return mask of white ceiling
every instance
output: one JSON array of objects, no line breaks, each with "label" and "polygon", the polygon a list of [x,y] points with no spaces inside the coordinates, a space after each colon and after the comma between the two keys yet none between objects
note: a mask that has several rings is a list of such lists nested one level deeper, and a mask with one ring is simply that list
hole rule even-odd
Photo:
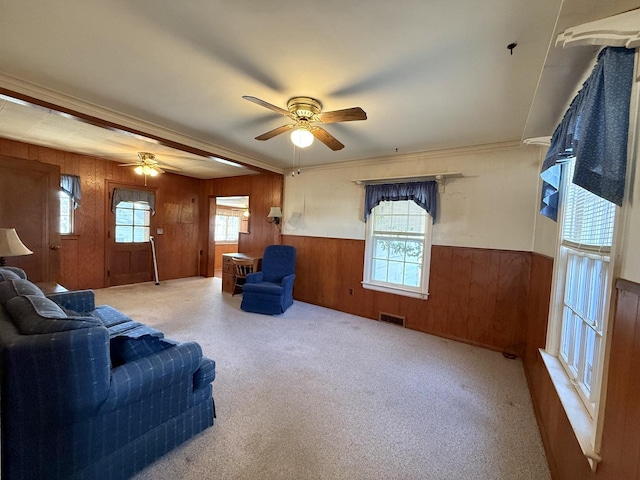
[{"label": "white ceiling", "polygon": [[[248,170],[215,162],[209,154],[268,170],[286,172],[293,160],[293,147],[286,133],[262,143],[253,138],[290,120],[241,98],[247,94],[284,108],[289,97],[304,95],[319,99],[327,111],[359,106],[367,112],[368,120],[328,125],[324,127],[346,146],[336,153],[317,141],[299,154],[303,166],[521,139],[525,135],[550,135],[582,71],[557,76],[558,68],[547,60],[562,57],[551,45],[559,29],[640,6],[639,1],[559,0],[394,0],[272,0],[268,2],[245,0],[187,0],[170,2],[114,0],[90,2],[83,0],[3,0],[0,15],[0,88],[105,121],[207,152],[201,155],[179,151],[144,138],[94,126],[46,108],[30,108],[0,98],[0,136],[126,162],[135,161],[138,151],[153,151],[161,162],[182,168],[184,173],[201,179],[246,174]],[[550,90],[557,98],[551,109],[543,108]],[[582,51],[587,60],[593,57],[593,48]],[[511,55],[507,44],[518,43]]]}]

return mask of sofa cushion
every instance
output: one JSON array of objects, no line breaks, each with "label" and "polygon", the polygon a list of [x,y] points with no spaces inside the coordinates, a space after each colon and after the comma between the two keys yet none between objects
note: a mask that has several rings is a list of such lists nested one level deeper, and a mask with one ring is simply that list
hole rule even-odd
[{"label": "sofa cushion", "polygon": [[24,335],[50,333],[83,328],[89,328],[102,325],[99,320],[89,317],[67,317],[63,310],[54,302],[44,297],[36,295],[24,295],[11,298],[6,303],[5,307],[18,331]]},{"label": "sofa cushion", "polygon": [[123,323],[132,322],[132,319],[113,307],[106,305],[102,305],[95,308],[90,314],[92,316],[99,319],[105,327],[109,328]]},{"label": "sofa cushion", "polygon": [[0,304],[4,305],[11,298],[22,295],[33,295],[43,297],[45,296],[41,289],[31,282],[18,277],[15,279],[9,279],[4,281],[0,281]]},{"label": "sofa cushion", "polygon": [[18,274],[8,269],[4,268],[0,268],[0,282],[2,282],[7,280],[14,279],[13,280],[22,278],[18,275]]},{"label": "sofa cushion", "polygon": [[163,350],[176,345],[176,342],[151,335],[144,335],[137,338],[122,336],[115,337],[110,340],[110,350],[112,367],[116,367]]}]

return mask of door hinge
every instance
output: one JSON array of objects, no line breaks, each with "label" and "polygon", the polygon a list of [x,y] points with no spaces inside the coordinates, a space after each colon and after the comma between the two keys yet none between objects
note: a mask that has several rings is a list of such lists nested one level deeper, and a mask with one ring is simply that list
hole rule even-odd
[{"label": "door hinge", "polygon": [[107,236],[107,238],[111,238],[110,235],[110,231],[108,231]]},{"label": "door hinge", "polygon": [[110,277],[110,270],[107,270],[107,277]]}]

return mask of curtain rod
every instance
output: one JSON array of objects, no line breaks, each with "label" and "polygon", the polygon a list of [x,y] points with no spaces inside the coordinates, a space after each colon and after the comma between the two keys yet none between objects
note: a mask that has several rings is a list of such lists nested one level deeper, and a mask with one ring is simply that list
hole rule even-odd
[{"label": "curtain rod", "polygon": [[353,183],[363,186],[375,184],[408,182],[415,181],[420,181],[435,180],[438,185],[438,189],[440,193],[444,192],[445,182],[446,178],[450,178],[463,177],[462,173],[458,172],[445,172],[439,173],[404,176],[357,179],[352,180]]}]

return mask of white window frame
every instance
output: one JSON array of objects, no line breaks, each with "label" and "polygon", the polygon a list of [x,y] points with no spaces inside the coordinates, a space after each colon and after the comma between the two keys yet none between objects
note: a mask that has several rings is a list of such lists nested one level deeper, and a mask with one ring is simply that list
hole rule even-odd
[{"label": "white window frame", "polygon": [[[616,206],[616,213],[611,251],[600,253],[586,250],[574,245],[562,245],[563,221],[565,213],[565,203],[564,199],[569,183],[573,180],[565,173],[568,165],[563,165],[561,196],[558,214],[558,236],[556,260],[554,266],[549,315],[549,324],[545,349],[541,353],[545,364],[583,452],[594,470],[600,460],[599,451],[601,417],[604,409],[605,367],[609,353],[610,340],[608,332],[614,277],[614,266],[615,252],[621,218],[621,209]],[[569,256],[573,252],[578,252],[581,256],[605,260],[607,266],[604,290],[602,297],[602,325],[600,330],[602,334],[598,358],[594,361],[590,397],[585,392],[575,370],[568,364],[560,353],[561,347],[566,276]]]},{"label": "white window frame", "polygon": [[[72,198],[69,194],[62,190],[58,190],[59,214],[59,221],[58,230],[61,235],[73,235],[75,231],[75,214],[74,203]],[[68,216],[69,220],[69,227],[66,231],[63,227],[63,218]],[[69,215],[63,215],[65,210],[69,211]]]},{"label": "white window frame", "polygon": [[[148,243],[150,240],[151,225],[150,227],[151,217],[151,212],[149,204],[146,202],[137,202],[121,201],[115,206],[114,227],[114,243]],[[131,227],[132,231],[132,242],[123,241],[119,241],[117,234],[118,227]],[[118,224],[118,210],[129,210],[133,211],[132,224]],[[145,222],[142,224],[135,224],[135,211],[145,211]],[[146,228],[146,234],[143,240],[135,240],[135,228]],[[123,207],[120,205],[132,203],[134,208]]]},{"label": "white window frame", "polygon": [[430,264],[432,240],[432,218],[428,212],[424,211],[425,219],[424,223],[425,229],[423,233],[416,235],[416,232],[380,232],[385,234],[402,236],[417,236],[422,237],[423,245],[420,283],[418,287],[414,287],[393,283],[377,281],[372,278],[374,249],[374,244],[376,217],[378,206],[373,209],[369,218],[366,223],[365,244],[364,273],[362,284],[364,288],[394,294],[423,299],[427,299],[429,294],[428,292],[430,271]]}]

